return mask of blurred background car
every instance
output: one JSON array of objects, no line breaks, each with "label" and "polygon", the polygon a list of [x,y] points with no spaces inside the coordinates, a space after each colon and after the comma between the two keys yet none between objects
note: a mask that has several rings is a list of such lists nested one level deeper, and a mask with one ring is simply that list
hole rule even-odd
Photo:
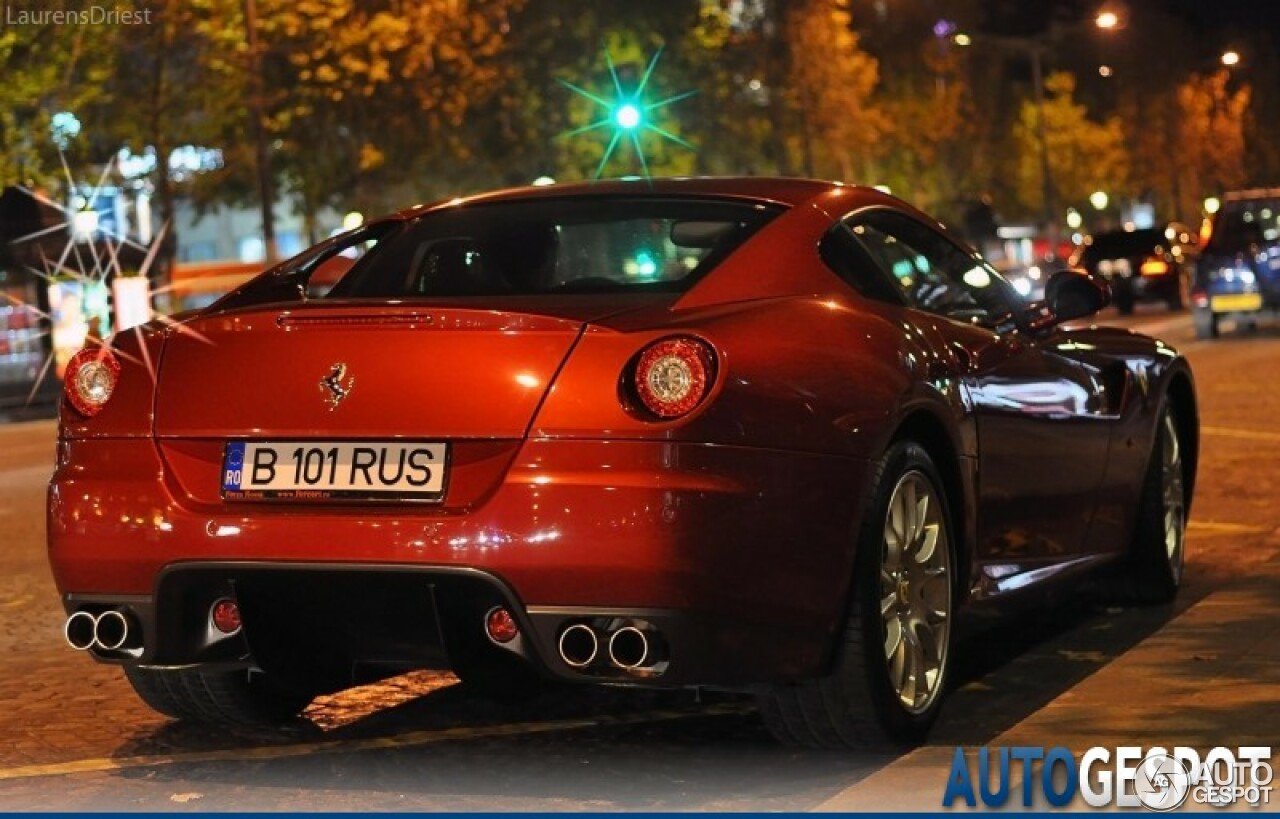
[{"label": "blurred background car", "polygon": [[1043,300],[1045,296],[1045,284],[1049,274],[1062,267],[1044,267],[1040,265],[1026,265],[1015,263],[994,263],[994,266],[1028,304]]},{"label": "blurred background car", "polygon": [[1137,301],[1162,301],[1172,310],[1181,310],[1187,305],[1197,244],[1196,234],[1184,224],[1170,223],[1162,227],[1104,232],[1087,237],[1072,259],[1072,266],[1081,267],[1094,276],[1100,276],[1111,283],[1114,303],[1121,315],[1131,314]]},{"label": "blurred background car", "polygon": [[1213,338],[1219,335],[1219,318],[1230,316],[1249,325],[1258,314],[1280,310],[1280,187],[1227,193],[1223,198],[1220,209],[1211,222],[1211,230],[1196,267],[1192,297],[1192,310],[1196,333],[1199,338]]}]

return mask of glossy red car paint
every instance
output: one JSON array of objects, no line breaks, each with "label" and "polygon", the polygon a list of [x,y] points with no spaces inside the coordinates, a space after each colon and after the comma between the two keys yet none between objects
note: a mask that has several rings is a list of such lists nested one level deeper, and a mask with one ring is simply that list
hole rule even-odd
[{"label": "glossy red car paint", "polygon": [[[783,211],[684,293],[383,301],[231,299],[169,327],[155,323],[111,342],[123,366],[113,397],[93,418],[63,405],[58,464],[49,491],[49,559],[69,611],[128,608],[142,632],[132,653],[94,651],[100,659],[157,666],[266,664],[254,645],[220,646],[193,638],[211,601],[269,578],[420,576],[443,600],[474,578],[493,593],[465,628],[478,637],[493,605],[509,606],[521,630],[509,649],[548,676],[590,680],[558,657],[556,637],[574,617],[630,618],[663,629],[659,672],[621,677],[632,683],[747,685],[804,679],[829,669],[848,609],[855,550],[873,465],[895,439],[909,436],[927,446],[944,479],[957,533],[957,595],[964,601],[994,597],[1116,557],[1133,534],[1135,504],[1153,443],[1159,397],[1178,402],[1190,430],[1196,413],[1186,362],[1149,338],[1112,330],[995,331],[867,297],[838,277],[817,250],[837,220],[864,207],[890,209],[938,226],[900,201],[871,190],[803,180],[729,179],[607,183],[505,192],[398,214],[392,220],[491,202],[608,196],[713,198],[778,205]],[[451,444],[447,492],[440,503],[281,503],[224,501],[220,489],[224,450],[228,440],[432,440]],[[627,383],[643,350],[666,338],[695,339],[713,353],[705,397],[686,414],[669,420],[639,411]],[[319,383],[339,361],[355,381],[339,406],[331,407]],[[245,633],[252,635],[258,613],[244,606]]]}]

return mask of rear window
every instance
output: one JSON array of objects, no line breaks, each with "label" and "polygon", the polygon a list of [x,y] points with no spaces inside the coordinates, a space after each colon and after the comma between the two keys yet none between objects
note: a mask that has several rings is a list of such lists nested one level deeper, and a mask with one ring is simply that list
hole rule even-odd
[{"label": "rear window", "polygon": [[409,221],[357,261],[327,294],[334,298],[406,298],[618,292],[683,292],[779,212],[778,208],[760,204],[706,200],[622,199],[580,198],[479,204],[431,212]]},{"label": "rear window", "polygon": [[1280,198],[1261,198],[1229,201],[1223,203],[1214,223],[1213,229],[1206,251],[1234,253],[1248,249],[1252,245],[1274,243],[1280,240]]},{"label": "rear window", "polygon": [[1104,259],[1127,258],[1152,253],[1156,247],[1165,243],[1163,230],[1151,229],[1142,229],[1133,231],[1102,234],[1092,237],[1092,241],[1084,250],[1081,257],[1084,264]]}]

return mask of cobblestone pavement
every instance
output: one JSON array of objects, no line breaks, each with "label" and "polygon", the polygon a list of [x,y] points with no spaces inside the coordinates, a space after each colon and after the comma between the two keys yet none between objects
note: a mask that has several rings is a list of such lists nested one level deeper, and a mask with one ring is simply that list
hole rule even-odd
[{"label": "cobblestone pavement", "polygon": [[[772,744],[747,700],[683,692],[559,691],[522,707],[498,706],[470,696],[449,675],[420,673],[321,699],[293,729],[276,733],[210,731],[167,722],[141,705],[116,670],[66,649],[61,636],[62,614],[44,556],[43,490],[53,461],[53,424],[39,421],[0,426],[0,636],[8,652],[0,677],[0,809],[268,809],[386,810],[481,809],[806,809],[817,805],[894,760],[891,756],[801,753]],[[1230,336],[1212,344],[1191,342],[1188,319],[1147,312],[1134,320],[1186,349],[1195,369],[1202,402],[1203,456],[1190,536],[1186,590],[1174,607],[1139,610],[1106,609],[1084,593],[1063,596],[1036,609],[983,614],[965,625],[957,687],[931,740],[935,746],[984,743],[1011,730],[1051,701],[1163,627],[1175,614],[1217,590],[1231,587],[1280,550],[1277,510],[1280,392],[1280,326],[1264,325],[1255,335]]]}]

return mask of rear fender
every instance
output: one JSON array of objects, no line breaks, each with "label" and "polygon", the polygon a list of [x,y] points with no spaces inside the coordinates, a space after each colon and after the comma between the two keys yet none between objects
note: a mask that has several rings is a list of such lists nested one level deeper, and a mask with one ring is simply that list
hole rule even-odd
[{"label": "rear fender", "polygon": [[[839,298],[807,296],[764,300],[692,310],[630,315],[609,327],[592,325],[583,335],[549,391],[530,431],[531,437],[654,439],[743,446],[861,458],[877,457],[892,430],[887,427],[902,396],[908,393],[912,374],[905,361],[926,360],[918,338],[906,336],[891,314],[879,314]],[[628,380],[637,354],[658,339],[684,335],[703,339],[717,351],[717,378],[708,398],[689,415],[672,421],[654,421],[636,412],[627,399]]]}]

